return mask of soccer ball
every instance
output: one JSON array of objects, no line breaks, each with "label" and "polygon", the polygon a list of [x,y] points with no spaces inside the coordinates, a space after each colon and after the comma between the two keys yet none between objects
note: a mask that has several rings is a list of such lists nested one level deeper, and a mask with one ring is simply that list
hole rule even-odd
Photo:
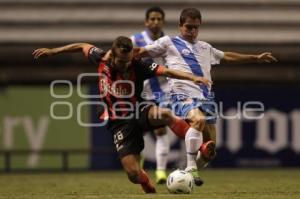
[{"label": "soccer ball", "polygon": [[167,179],[167,183],[166,183],[168,191],[171,193],[176,194],[190,194],[193,190],[194,183],[193,178],[193,176],[189,173],[185,171],[181,170],[176,170],[169,174],[169,175]]}]

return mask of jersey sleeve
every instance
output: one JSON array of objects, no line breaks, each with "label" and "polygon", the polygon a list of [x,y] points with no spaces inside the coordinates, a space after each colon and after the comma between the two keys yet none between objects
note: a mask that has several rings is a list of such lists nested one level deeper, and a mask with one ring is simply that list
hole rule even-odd
[{"label": "jersey sleeve", "polygon": [[169,36],[165,36],[157,40],[152,44],[148,45],[145,46],[146,51],[148,52],[151,57],[160,57],[164,55],[166,53],[167,49],[168,43],[170,40]]},{"label": "jersey sleeve", "polygon": [[137,46],[135,38],[135,35],[132,35],[130,38],[133,44],[133,46]]},{"label": "jersey sleeve", "polygon": [[162,75],[165,69],[165,67],[157,64],[154,62],[140,60],[138,68],[139,67],[141,71],[140,70],[140,75],[144,76],[143,77],[143,79],[148,79],[155,76],[159,76]]},{"label": "jersey sleeve", "polygon": [[215,48],[211,47],[210,54],[211,55],[210,58],[211,62],[210,60],[211,65],[215,65],[220,64],[221,58],[222,60],[224,56],[224,52]]},{"label": "jersey sleeve", "polygon": [[102,58],[105,54],[105,53],[106,52],[101,49],[95,46],[89,45],[90,46],[86,46],[83,50],[84,54],[89,60],[91,62],[96,65],[98,65]]}]

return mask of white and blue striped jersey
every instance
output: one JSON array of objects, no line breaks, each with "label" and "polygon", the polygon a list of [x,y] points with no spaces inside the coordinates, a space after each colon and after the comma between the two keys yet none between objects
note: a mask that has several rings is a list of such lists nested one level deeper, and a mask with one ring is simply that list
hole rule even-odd
[{"label": "white and blue striped jersey", "polygon": [[[167,99],[170,92],[170,89],[167,78],[162,76],[157,76],[159,77],[155,77],[145,80],[144,83],[143,93],[142,94],[144,99],[150,100],[154,100],[158,103]],[[146,30],[131,36],[131,40],[132,40],[134,46],[143,47],[147,45],[151,44],[155,41],[153,41],[148,30]],[[149,61],[157,63],[157,64],[166,66],[162,57],[156,57],[158,58],[150,59],[152,58],[147,58]]]},{"label": "white and blue striped jersey", "polygon": [[[220,63],[220,61],[224,56],[224,52],[214,48],[209,44],[202,41],[198,41],[193,44],[186,41],[179,36],[175,37],[164,36],[153,43],[144,47],[152,57],[160,57],[164,58],[166,65],[170,68],[178,70],[185,72],[192,73],[199,76],[203,76],[211,81],[211,66]],[[198,85],[191,81],[187,80],[169,79],[172,94],[182,94],[191,98],[207,99],[208,96],[211,90],[211,86]]]}]

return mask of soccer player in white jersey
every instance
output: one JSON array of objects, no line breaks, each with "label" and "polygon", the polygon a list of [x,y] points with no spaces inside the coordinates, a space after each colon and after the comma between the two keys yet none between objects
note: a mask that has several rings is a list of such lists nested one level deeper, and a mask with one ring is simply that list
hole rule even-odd
[{"label": "soccer player in white jersey", "polygon": [[[174,37],[165,36],[157,40],[152,44],[139,49],[138,53],[140,56],[161,57],[165,59],[165,64],[170,68],[175,69],[205,77],[211,81],[210,71],[212,66],[221,62],[234,63],[269,63],[277,61],[271,54],[267,52],[255,55],[251,54],[244,54],[232,52],[224,52],[214,48],[209,44],[205,42],[197,40],[198,32],[201,25],[201,14],[199,10],[194,8],[186,8],[181,12],[179,24],[180,36]],[[171,94],[172,92],[172,108],[178,116],[184,117],[191,126],[185,137],[187,157],[187,165],[186,170],[190,172],[194,177],[196,185],[201,185],[202,183],[197,170],[204,166],[215,157],[216,128],[215,127],[216,119],[215,108],[211,93],[211,86],[196,85],[190,81],[172,79]],[[206,150],[200,150],[204,148]]]},{"label": "soccer player in white jersey", "polygon": [[[156,40],[164,36],[163,29],[164,24],[165,20],[165,14],[161,7],[151,7],[146,11],[145,18],[145,30],[139,33],[134,34],[131,38],[134,45],[139,47],[143,47],[149,44],[151,44]],[[156,172],[155,172],[157,184],[165,184],[167,177],[166,169],[167,165],[167,161],[170,148],[169,138],[167,132],[171,129],[165,127],[158,129],[154,130],[156,138],[156,153],[155,151],[156,159]],[[170,91],[167,78],[162,76],[160,77],[154,77],[145,81],[143,90],[144,98],[148,100],[152,100],[156,103],[159,104],[165,101],[169,95]],[[150,58],[144,58],[149,60],[150,62],[154,62],[158,64],[164,65],[162,58],[154,58],[153,60]]]}]

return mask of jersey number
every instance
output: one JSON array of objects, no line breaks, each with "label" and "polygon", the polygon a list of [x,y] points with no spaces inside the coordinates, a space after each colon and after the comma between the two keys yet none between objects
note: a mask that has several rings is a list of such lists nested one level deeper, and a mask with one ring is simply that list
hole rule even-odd
[{"label": "jersey number", "polygon": [[156,63],[152,63],[151,67],[150,65],[150,70],[154,71],[157,67],[158,65]]}]

